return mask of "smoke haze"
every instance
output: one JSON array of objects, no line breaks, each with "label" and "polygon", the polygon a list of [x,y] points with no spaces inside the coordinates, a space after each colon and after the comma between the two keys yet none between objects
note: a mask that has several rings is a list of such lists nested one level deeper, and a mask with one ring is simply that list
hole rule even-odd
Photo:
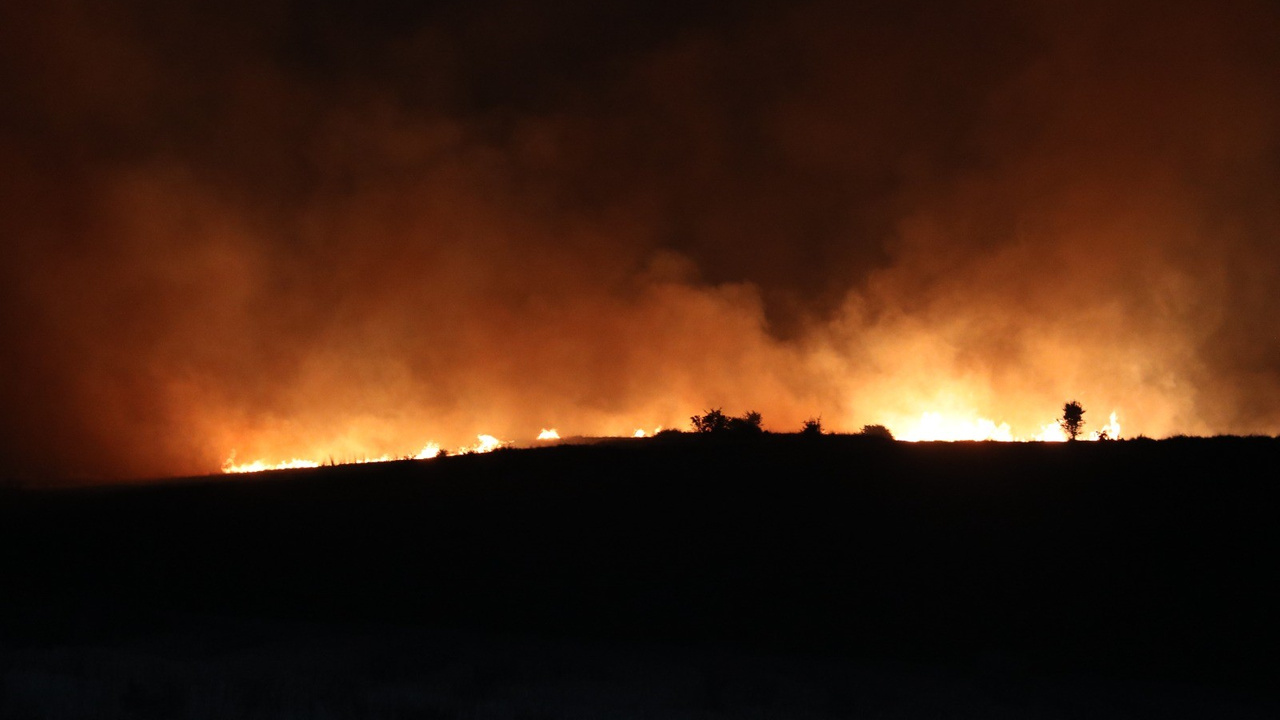
[{"label": "smoke haze", "polygon": [[568,434],[625,434],[659,425],[685,427],[691,412],[759,410],[770,429],[794,430],[811,415],[837,431],[880,422],[898,428],[926,410],[987,417],[1031,434],[1077,397],[1096,422],[1117,409],[1127,434],[1280,433],[1280,6],[1260,0],[1204,3],[1060,2],[562,3],[554,11],[511,2],[15,2],[0,5],[0,225],[3,241],[0,371],[0,474],[30,478],[129,477],[214,472],[233,449],[240,459],[413,454],[428,441],[461,446],[482,432],[525,441],[547,426]]}]

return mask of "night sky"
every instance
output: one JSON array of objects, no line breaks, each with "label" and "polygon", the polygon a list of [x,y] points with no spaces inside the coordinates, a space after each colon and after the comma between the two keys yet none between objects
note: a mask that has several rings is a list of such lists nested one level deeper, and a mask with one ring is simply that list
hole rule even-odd
[{"label": "night sky", "polygon": [[1095,426],[1116,410],[1128,435],[1280,433],[1280,4],[1258,0],[1199,2],[378,2],[5,0],[0,6],[0,477],[111,478],[214,472],[226,458],[354,457],[470,442],[479,432],[527,442],[545,427],[567,434],[621,434],[677,426],[707,408],[762,412],[766,428],[791,431],[813,415],[834,431],[880,422],[900,432],[925,411],[1004,422],[1029,435],[1078,398]]}]

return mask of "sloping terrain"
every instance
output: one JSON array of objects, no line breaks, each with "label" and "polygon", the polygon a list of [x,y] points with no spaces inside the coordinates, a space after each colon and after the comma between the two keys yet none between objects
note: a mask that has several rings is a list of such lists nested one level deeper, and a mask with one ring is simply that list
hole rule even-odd
[{"label": "sloping terrain", "polygon": [[1266,703],[1278,667],[1275,574],[1280,532],[1273,518],[1280,494],[1274,479],[1280,443],[1269,439],[1192,439],[1064,444],[905,444],[854,437],[719,439],[675,437],[286,472],[253,477],[195,479],[158,485],[54,491],[10,491],[0,497],[0,630],[13,652],[76,646],[133,647],[149,638],[175,635],[197,649],[201,640],[191,618],[211,618],[238,627],[412,628],[628,647],[640,642],[711,652],[964,669],[998,666],[1032,677],[1090,677],[1124,685],[1220,688]]}]

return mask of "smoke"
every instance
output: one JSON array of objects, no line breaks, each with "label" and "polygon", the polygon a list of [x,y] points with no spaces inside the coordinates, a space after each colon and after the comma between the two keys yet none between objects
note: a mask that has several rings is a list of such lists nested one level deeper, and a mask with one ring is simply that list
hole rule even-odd
[{"label": "smoke", "polygon": [[482,432],[523,440],[552,425],[563,434],[617,434],[685,423],[708,407],[762,411],[766,426],[790,431],[815,414],[831,429],[905,423],[925,410],[982,415],[1031,433],[1075,397],[1097,418],[1118,409],[1127,434],[1280,432],[1277,236],[1280,231],[1280,12],[1270,3],[906,3],[564,4],[554,12],[514,3],[225,3],[87,3],[68,0],[0,7],[0,187],[0,230],[3,234],[0,464],[5,474],[40,478],[149,476],[214,471],[233,449],[239,459],[413,454],[428,441],[461,446]]}]

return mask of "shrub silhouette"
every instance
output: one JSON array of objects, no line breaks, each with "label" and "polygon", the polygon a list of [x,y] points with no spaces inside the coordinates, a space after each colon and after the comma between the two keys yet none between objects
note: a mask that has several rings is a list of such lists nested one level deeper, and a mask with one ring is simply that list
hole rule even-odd
[{"label": "shrub silhouette", "polygon": [[729,433],[745,435],[762,434],[762,417],[760,413],[751,410],[741,417],[730,417],[725,415],[720,408],[707,411],[704,415],[695,415],[690,418],[695,432],[707,434],[722,434]]},{"label": "shrub silhouette", "polygon": [[895,440],[891,431],[883,425],[876,424],[863,426],[860,434],[866,437],[870,437],[885,440]]},{"label": "shrub silhouette", "polygon": [[753,411],[748,411],[745,415],[738,417],[730,418],[728,424],[728,429],[732,432],[740,434],[759,434],[763,432],[761,424],[762,418],[760,413]]},{"label": "shrub silhouette", "polygon": [[1067,435],[1070,441],[1075,441],[1081,433],[1085,422],[1083,419],[1084,410],[1078,401],[1073,400],[1068,402],[1064,405],[1062,418],[1059,420],[1059,424]]},{"label": "shrub silhouette", "polygon": [[700,433],[721,433],[729,429],[729,418],[723,414],[720,408],[707,411],[704,415],[695,415],[691,417],[691,421],[694,431]]},{"label": "shrub silhouette", "polygon": [[823,432],[820,417],[810,418],[803,423],[800,432],[802,436],[820,436]]}]

